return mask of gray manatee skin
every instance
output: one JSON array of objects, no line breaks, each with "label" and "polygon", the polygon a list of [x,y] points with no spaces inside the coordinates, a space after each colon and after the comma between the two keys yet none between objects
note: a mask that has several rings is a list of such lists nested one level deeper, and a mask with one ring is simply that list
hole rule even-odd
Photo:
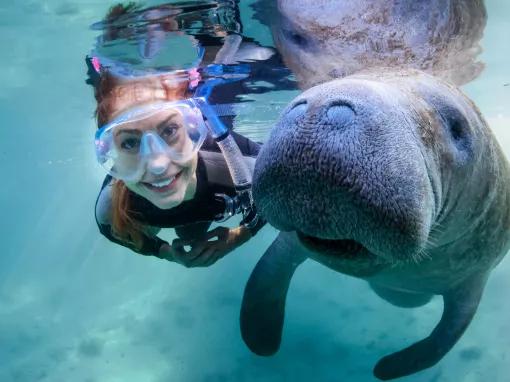
[{"label": "gray manatee skin", "polygon": [[379,70],[355,75],[311,88],[293,100],[282,114],[257,158],[253,181],[254,198],[259,211],[273,226],[282,231],[258,263],[246,286],[241,312],[241,329],[243,338],[251,350],[260,355],[271,355],[279,349],[283,325],[286,293],[295,269],[308,257],[338,272],[365,279],[379,296],[397,306],[416,307],[427,303],[434,294],[443,296],[444,310],[441,320],[429,336],[401,351],[382,358],[374,370],[376,377],[386,380],[414,373],[434,365],[454,346],[474,316],[489,274],[510,248],[510,169],[500,147],[475,105],[459,90],[443,81],[422,72],[413,70],[392,72]]},{"label": "gray manatee skin", "polygon": [[480,43],[486,23],[487,15],[483,0],[432,0],[422,1],[376,0],[261,0],[253,5],[258,19],[271,27],[275,44],[286,64],[295,74],[302,89],[306,89],[317,84],[352,74],[361,70],[378,67],[411,68],[422,70],[458,85],[465,84],[478,76],[484,66],[477,58],[481,50]]}]

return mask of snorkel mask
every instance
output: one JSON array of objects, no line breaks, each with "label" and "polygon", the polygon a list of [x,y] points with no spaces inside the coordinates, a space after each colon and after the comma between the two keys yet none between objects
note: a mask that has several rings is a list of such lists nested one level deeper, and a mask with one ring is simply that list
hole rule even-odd
[{"label": "snorkel mask", "polygon": [[[95,150],[97,160],[109,174],[115,178],[130,182],[136,182],[140,180],[148,168],[147,162],[158,159],[183,163],[191,159],[199,150],[207,135],[207,129],[202,114],[192,98],[178,101],[153,103],[131,109],[121,115],[97,131],[95,137]],[[151,172],[155,171],[151,165]]]}]

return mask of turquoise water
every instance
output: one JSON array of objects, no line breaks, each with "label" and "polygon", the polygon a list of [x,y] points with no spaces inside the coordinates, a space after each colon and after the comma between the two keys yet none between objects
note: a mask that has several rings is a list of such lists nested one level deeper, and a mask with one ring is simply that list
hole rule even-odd
[{"label": "turquoise water", "polygon": [[[0,194],[2,253],[0,257],[0,381],[164,382],[169,381],[375,381],[371,370],[379,358],[427,335],[439,319],[442,309],[439,297],[421,309],[403,310],[383,302],[361,281],[338,274],[312,261],[306,262],[295,274],[287,301],[287,316],[281,350],[272,358],[261,358],[250,353],[240,338],[238,319],[243,287],[255,263],[276,235],[276,231],[266,226],[255,239],[209,269],[184,269],[178,265],[137,256],[98,235],[92,209],[104,173],[94,160],[92,148],[94,102],[90,87],[85,85],[84,55],[89,51],[96,33],[87,27],[101,18],[113,2],[93,1],[24,1],[14,5],[3,2],[0,6],[0,28],[4,49],[0,66],[0,115],[2,119],[0,150],[4,179]],[[509,381],[510,309],[507,304],[510,287],[510,261],[507,257],[492,274],[475,318],[455,348],[436,366],[402,381]],[[489,19],[485,34],[483,60],[488,66],[480,78],[464,88],[486,116],[506,153],[510,158],[510,91],[508,65],[510,54],[510,4],[502,0],[487,1]],[[239,130],[263,137],[277,115],[269,116],[262,111],[239,120]],[[245,34],[267,44],[272,43],[268,30],[250,19],[249,0],[242,3]],[[287,102],[297,92],[282,92],[258,97],[257,101]]]}]

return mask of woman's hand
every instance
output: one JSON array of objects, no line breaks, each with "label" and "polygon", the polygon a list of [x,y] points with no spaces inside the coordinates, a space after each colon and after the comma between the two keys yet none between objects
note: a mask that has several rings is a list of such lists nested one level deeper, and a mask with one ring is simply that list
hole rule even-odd
[{"label": "woman's hand", "polygon": [[184,250],[184,248],[178,246],[170,245],[167,243],[163,243],[159,250],[159,257],[171,261],[176,262],[190,268],[192,258],[186,255],[188,255]]},{"label": "woman's hand", "polygon": [[[242,244],[251,238],[251,233],[246,227],[242,226],[236,228],[218,227],[206,233],[204,237],[198,239],[186,241],[179,239],[173,241],[171,246],[167,244],[163,244],[160,250],[160,255],[169,260],[174,261],[188,267],[206,267],[211,265]],[[191,246],[190,250],[186,251],[183,246]],[[214,240],[210,239],[217,238]]]}]

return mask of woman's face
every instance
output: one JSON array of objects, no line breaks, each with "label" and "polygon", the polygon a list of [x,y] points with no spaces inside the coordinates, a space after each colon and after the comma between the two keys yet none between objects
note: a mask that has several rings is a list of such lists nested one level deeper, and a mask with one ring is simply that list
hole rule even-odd
[{"label": "woman's face", "polygon": [[[144,158],[143,165],[143,173],[140,180],[131,182],[123,181],[130,190],[143,197],[159,208],[164,209],[172,208],[193,197],[196,189],[196,176],[197,156],[196,152],[188,160],[177,160],[173,159],[163,152],[157,152]],[[120,162],[129,165],[129,150],[135,145],[139,144],[141,135],[145,132],[156,131],[166,144],[174,148],[180,149],[189,139],[185,133],[184,122],[179,114],[169,110],[154,114],[149,117],[139,121],[124,124],[116,133],[115,140],[116,145],[125,149],[125,158],[120,154]],[[160,78],[156,77],[122,84],[115,89],[114,98],[111,108],[112,112],[110,121],[127,110],[156,101],[171,101],[184,98],[187,86],[180,83],[178,87],[174,85],[170,88],[164,86]],[[134,150],[139,150],[135,146]]]}]

